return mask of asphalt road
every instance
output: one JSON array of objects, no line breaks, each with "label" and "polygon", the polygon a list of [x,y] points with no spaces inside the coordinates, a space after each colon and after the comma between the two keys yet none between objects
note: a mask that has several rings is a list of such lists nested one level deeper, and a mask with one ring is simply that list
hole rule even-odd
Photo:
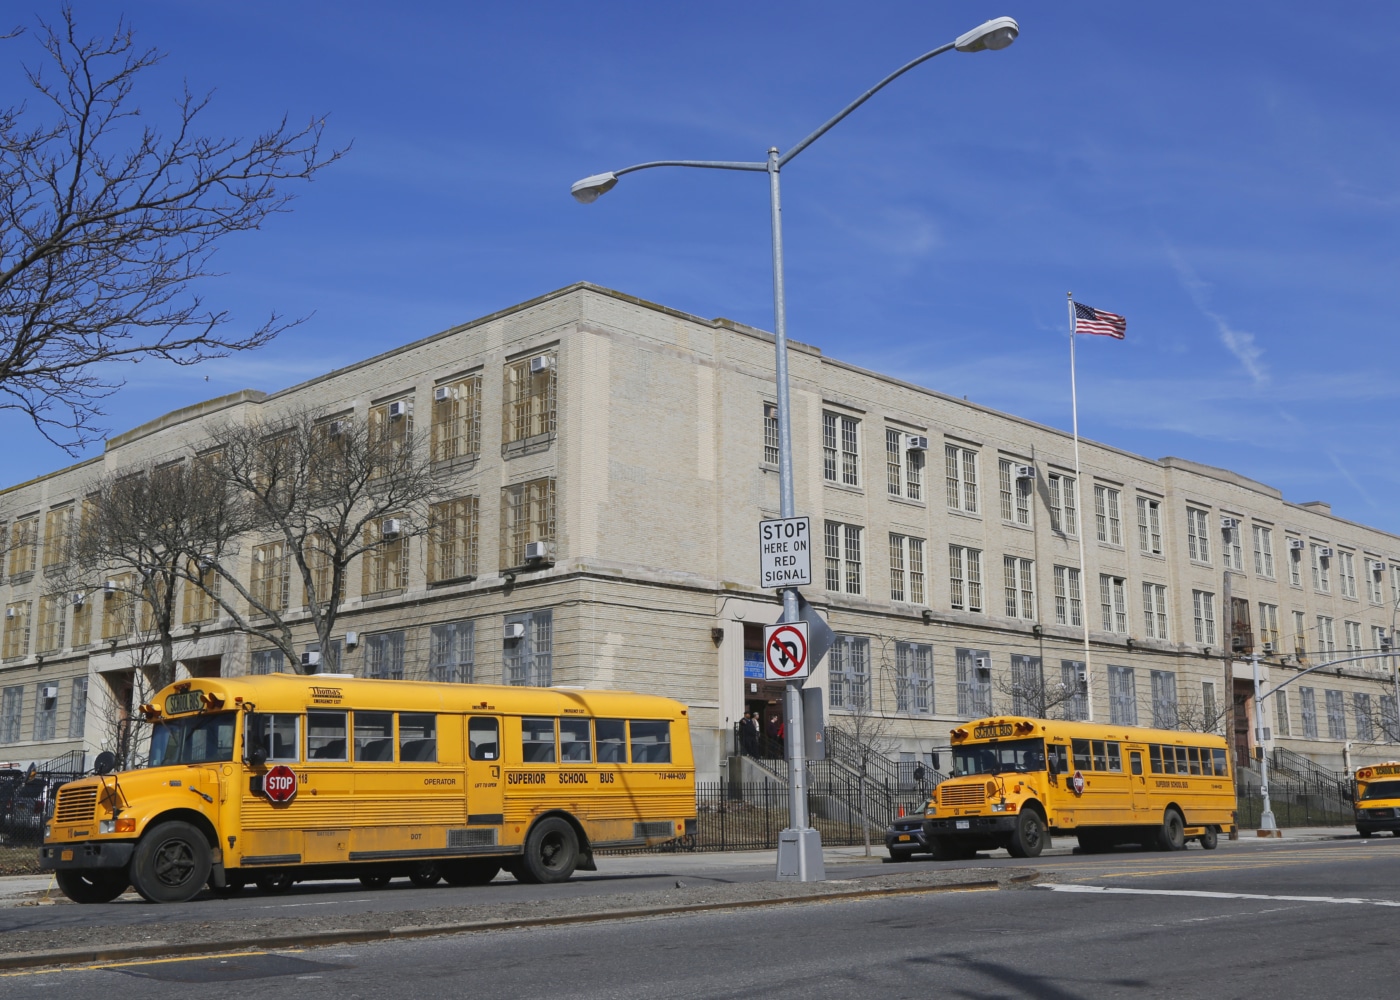
[{"label": "asphalt road", "polygon": [[[293,997],[412,999],[501,991],[525,997],[755,997],[778,991],[806,997],[1145,997],[1324,997],[1374,992],[1393,979],[1395,931],[1400,924],[1400,840],[1334,842],[1175,854],[1131,854],[1047,859],[1039,866],[1057,881],[1047,887],[815,903],[548,928],[492,932],[277,953],[129,963],[7,975],[0,991],[13,998],[59,989],[74,1000],[187,996],[191,984],[217,985],[219,997],[262,997],[270,987]],[[142,907],[165,914],[180,908]]]}]

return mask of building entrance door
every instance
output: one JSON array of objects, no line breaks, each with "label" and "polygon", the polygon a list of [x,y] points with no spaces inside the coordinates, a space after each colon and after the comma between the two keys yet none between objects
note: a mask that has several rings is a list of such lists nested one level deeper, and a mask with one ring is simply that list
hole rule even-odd
[{"label": "building entrance door", "polygon": [[1236,679],[1234,683],[1233,698],[1234,709],[1233,738],[1237,765],[1241,767],[1250,767],[1252,759],[1251,752],[1253,743],[1251,733],[1254,688],[1251,681]]}]

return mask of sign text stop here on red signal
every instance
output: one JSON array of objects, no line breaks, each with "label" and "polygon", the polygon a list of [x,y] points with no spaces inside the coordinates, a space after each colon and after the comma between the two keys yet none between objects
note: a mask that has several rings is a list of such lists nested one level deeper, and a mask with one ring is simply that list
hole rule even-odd
[{"label": "sign text stop here on red signal", "polygon": [[767,590],[811,585],[811,540],[810,519],[805,516],[789,518],[765,520],[760,522],[760,544],[761,586]]}]

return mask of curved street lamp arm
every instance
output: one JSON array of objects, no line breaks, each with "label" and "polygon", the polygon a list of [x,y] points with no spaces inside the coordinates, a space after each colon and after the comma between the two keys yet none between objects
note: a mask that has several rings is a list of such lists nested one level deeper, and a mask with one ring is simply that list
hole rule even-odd
[{"label": "curved street lamp arm", "polygon": [[653,161],[635,165],[614,171],[614,175],[619,177],[625,174],[655,167],[689,167],[767,172],[769,165],[765,162],[705,161],[673,160],[665,161]]},{"label": "curved street lamp arm", "polygon": [[956,47],[956,42],[946,44],[922,55],[901,67],[884,78],[780,157],[778,163],[779,169],[864,103],[880,90],[903,74],[930,59]]},{"label": "curved street lamp arm", "polygon": [[1259,696],[1261,701],[1273,695],[1295,681],[1317,670],[1342,664],[1366,660],[1388,658],[1396,654],[1386,653],[1365,654],[1357,656],[1329,661],[1310,667],[1273,687]]}]

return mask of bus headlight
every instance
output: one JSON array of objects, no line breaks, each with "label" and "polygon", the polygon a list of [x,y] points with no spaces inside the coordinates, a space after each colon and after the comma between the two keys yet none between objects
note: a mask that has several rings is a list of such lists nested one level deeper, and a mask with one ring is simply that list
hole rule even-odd
[{"label": "bus headlight", "polygon": [[99,821],[99,834],[123,833],[135,833],[135,817],[119,817],[112,819]]},{"label": "bus headlight", "polygon": [[44,832],[43,835],[45,840],[49,839],[51,835],[51,826],[47,823],[44,828]]},{"label": "bus headlight", "polygon": [[999,812],[1014,811],[1014,808],[1003,802],[999,802],[991,804],[991,810],[994,812]]},{"label": "bus headlight", "polygon": [[927,817],[936,817],[937,810],[935,806],[930,805],[926,807],[924,814]]}]

